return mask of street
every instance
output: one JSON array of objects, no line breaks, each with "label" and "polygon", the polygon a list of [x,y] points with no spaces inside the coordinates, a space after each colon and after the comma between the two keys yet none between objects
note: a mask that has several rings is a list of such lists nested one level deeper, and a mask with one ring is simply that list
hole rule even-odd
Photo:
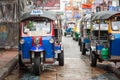
[{"label": "street", "polygon": [[31,68],[25,69],[19,71],[19,69],[18,65],[16,66],[14,70],[9,76],[4,79],[5,80],[119,80],[112,71],[109,70],[109,68],[110,64],[108,62],[98,63],[97,67],[95,68],[90,67],[89,52],[88,52],[86,56],[81,55],[81,52],[79,50],[78,42],[73,40],[70,36],[65,36],[67,37],[63,37],[64,52],[65,60],[65,64],[62,68],[60,65],[59,67],[57,62],[51,65],[46,65],[45,67],[45,71],[40,74],[42,75],[38,76],[34,76],[31,71]]},{"label": "street", "polygon": [[0,80],[120,80],[120,0],[0,0]]}]

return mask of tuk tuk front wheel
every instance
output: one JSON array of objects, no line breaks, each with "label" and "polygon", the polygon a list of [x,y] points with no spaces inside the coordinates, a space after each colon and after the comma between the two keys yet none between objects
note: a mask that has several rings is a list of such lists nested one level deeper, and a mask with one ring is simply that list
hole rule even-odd
[{"label": "tuk tuk front wheel", "polygon": [[21,67],[25,67],[25,65],[22,60],[21,55],[20,53],[18,56],[18,61],[20,69]]},{"label": "tuk tuk front wheel", "polygon": [[71,37],[73,37],[73,33],[71,31]]},{"label": "tuk tuk front wheel", "polygon": [[35,54],[41,54],[39,53],[35,53],[34,64],[34,71],[35,75],[40,75],[41,71],[41,67],[40,69],[41,66],[41,63],[40,56]]},{"label": "tuk tuk front wheel", "polygon": [[92,53],[91,56],[91,67],[96,67],[97,63],[97,59],[95,55],[95,54]]},{"label": "tuk tuk front wheel", "polygon": [[59,66],[64,66],[64,52],[60,53],[58,55]]},{"label": "tuk tuk front wheel", "polygon": [[66,33],[64,33],[64,36],[66,36]]}]

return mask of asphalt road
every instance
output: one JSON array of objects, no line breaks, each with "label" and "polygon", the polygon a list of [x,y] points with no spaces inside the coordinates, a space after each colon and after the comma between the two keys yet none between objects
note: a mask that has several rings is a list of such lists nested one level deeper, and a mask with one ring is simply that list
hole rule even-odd
[{"label": "asphalt road", "polygon": [[46,65],[45,67],[45,71],[39,76],[34,76],[31,71],[31,68],[22,70],[19,70],[18,66],[16,66],[16,67],[12,73],[7,77],[6,76],[5,80],[120,80],[120,79],[117,78],[112,71],[109,70],[109,66],[112,64],[109,64],[109,62],[98,63],[97,67],[95,68],[90,67],[89,52],[88,52],[86,56],[81,55],[81,52],[79,51],[79,47],[77,42],[73,40],[70,36],[66,36],[68,37],[63,37],[64,52],[65,60],[65,65],[62,67],[58,66],[58,63],[57,62],[53,64],[49,65]]}]

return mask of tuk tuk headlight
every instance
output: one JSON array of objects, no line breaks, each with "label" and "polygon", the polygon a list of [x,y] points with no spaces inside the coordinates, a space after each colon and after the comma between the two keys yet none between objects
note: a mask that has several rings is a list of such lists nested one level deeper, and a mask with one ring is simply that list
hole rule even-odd
[{"label": "tuk tuk headlight", "polygon": [[115,36],[114,35],[110,35],[110,40],[114,40],[115,38]]},{"label": "tuk tuk headlight", "polygon": [[50,43],[54,43],[54,39],[52,37],[49,41]]},{"label": "tuk tuk headlight", "polygon": [[20,44],[24,44],[24,39],[21,39],[20,42]]}]

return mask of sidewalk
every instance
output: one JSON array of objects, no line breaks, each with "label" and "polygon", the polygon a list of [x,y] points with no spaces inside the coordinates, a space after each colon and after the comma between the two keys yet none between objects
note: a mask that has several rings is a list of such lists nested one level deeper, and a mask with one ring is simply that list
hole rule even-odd
[{"label": "sidewalk", "polygon": [[4,79],[14,68],[17,63],[17,59],[18,51],[16,50],[9,51],[11,50],[7,51],[2,51],[4,50],[0,51],[0,80]]}]

